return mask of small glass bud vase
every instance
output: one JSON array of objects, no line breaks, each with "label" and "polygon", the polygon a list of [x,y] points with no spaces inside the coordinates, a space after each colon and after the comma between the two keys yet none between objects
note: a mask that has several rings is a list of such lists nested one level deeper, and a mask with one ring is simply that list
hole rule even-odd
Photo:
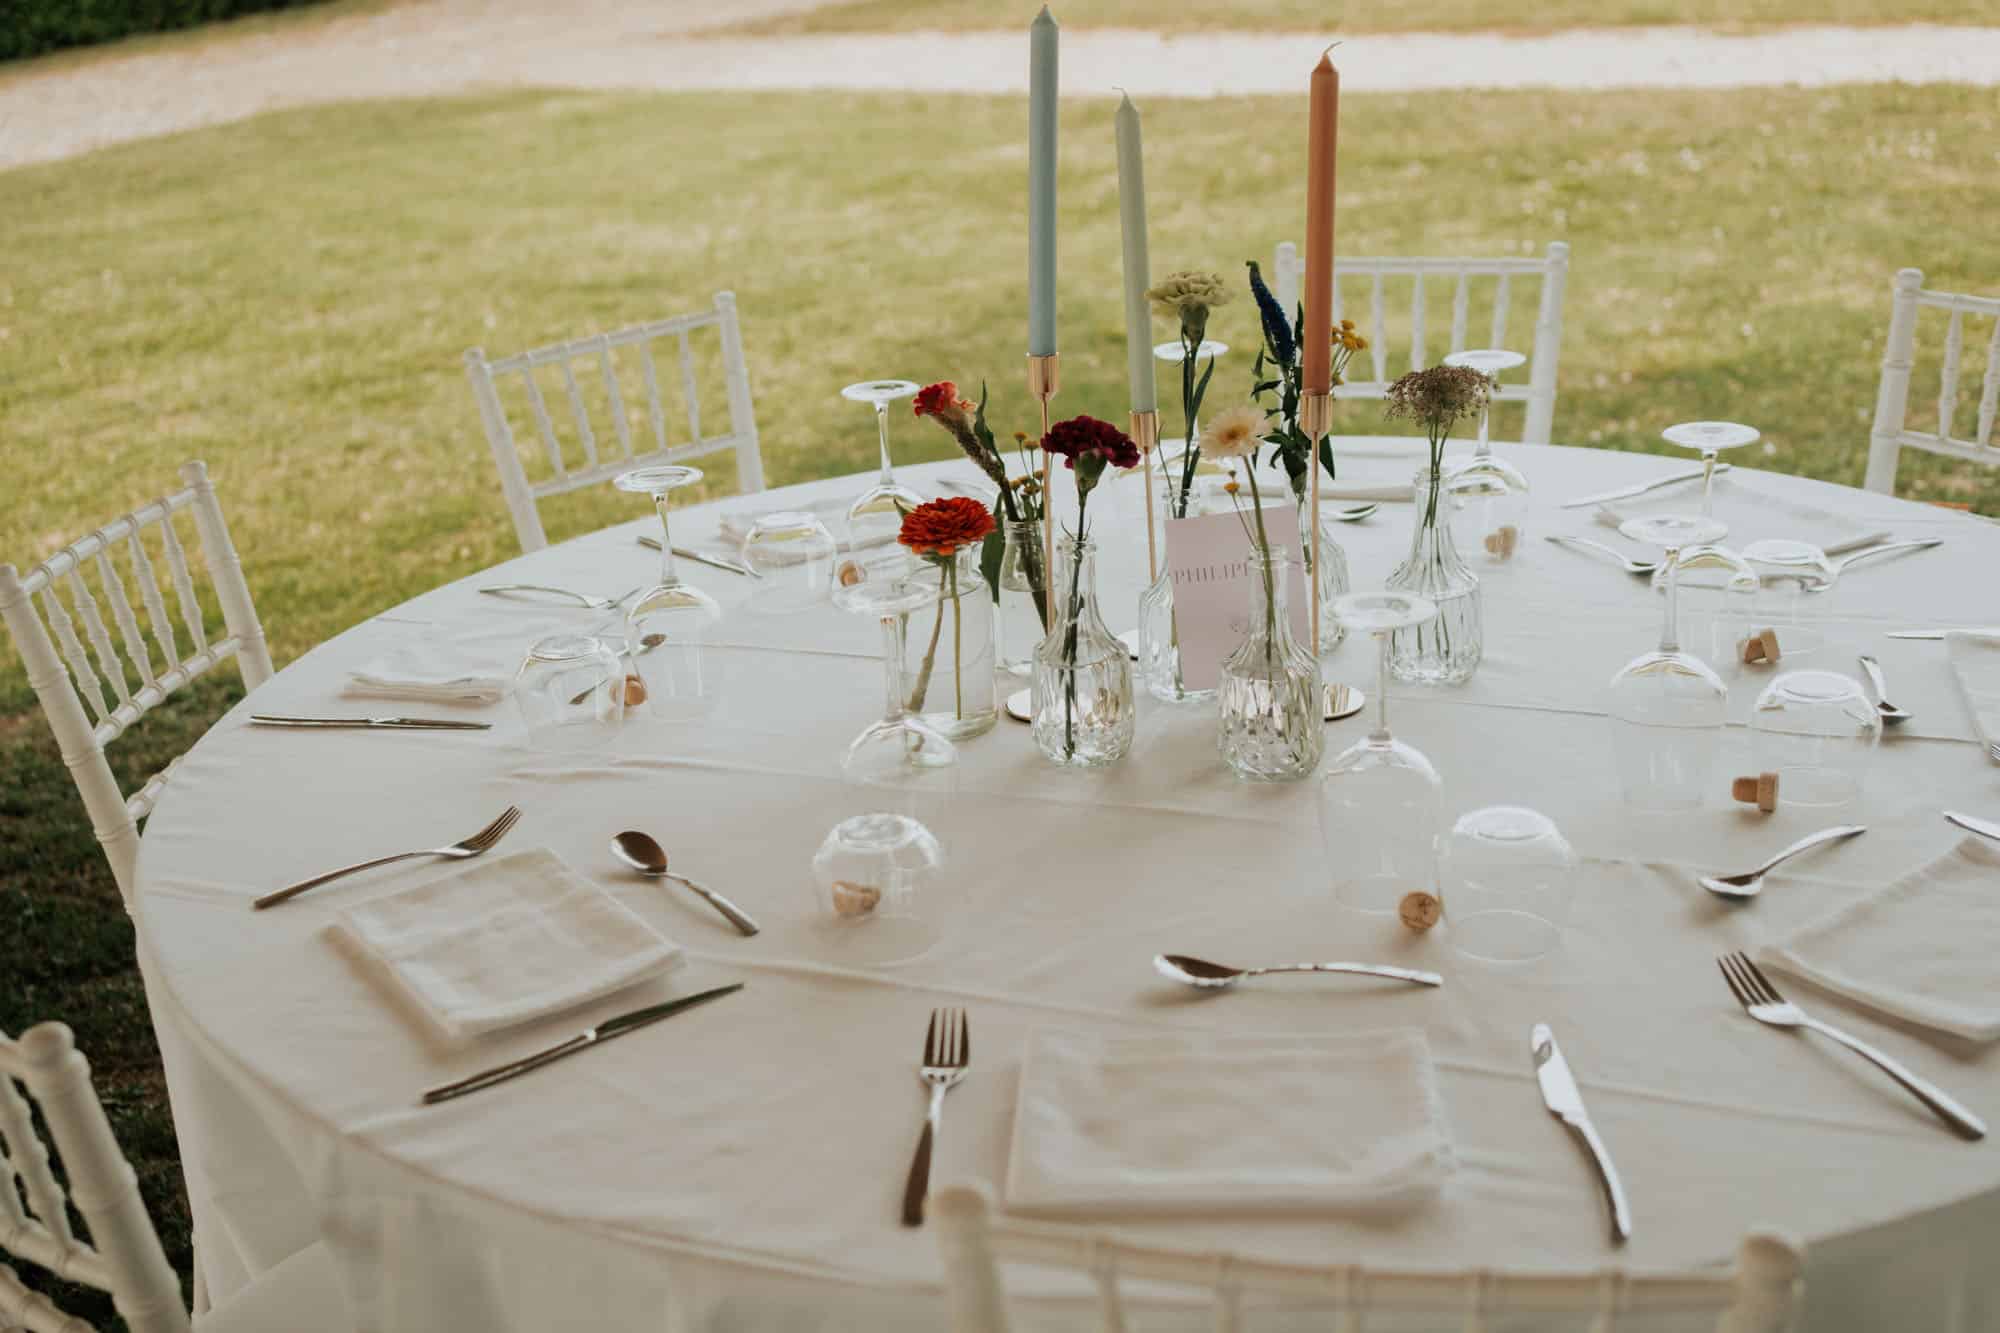
[{"label": "small glass bud vase", "polygon": [[1133,743],[1136,717],[1131,662],[1125,645],[1108,631],[1098,611],[1093,544],[1064,535],[1059,545],[1055,587],[1056,613],[1047,636],[1036,649],[1031,692],[1034,739],[1041,752],[1054,763],[1082,767],[1107,766],[1123,758]]},{"label": "small glass bud vase", "polygon": [[906,711],[955,741],[985,733],[995,725],[998,716],[994,678],[994,619],[989,588],[980,572],[977,543],[942,561],[927,560],[912,577],[919,580],[935,580],[940,595],[935,606],[910,615],[903,641],[903,680],[907,688]]},{"label": "small glass bud vase", "polygon": [[1333,603],[1350,591],[1349,571],[1344,549],[1334,533],[1334,521],[1321,512],[1319,521],[1320,555],[1325,567],[1315,570],[1310,528],[1306,518],[1311,505],[1309,491],[1298,502],[1300,539],[1302,546],[1302,560],[1310,582],[1316,584],[1320,603],[1320,657],[1322,661],[1331,656],[1344,640],[1347,629],[1332,612]]},{"label": "small glass bud vase", "polygon": [[1034,651],[1046,634],[1042,619],[1042,524],[1036,519],[1004,521],[1004,550],[997,578],[998,662],[1001,670],[1024,678],[1032,673]]},{"label": "small glass bud vase", "polygon": [[[1162,484],[1156,510],[1157,533],[1156,548],[1160,574],[1141,594],[1138,618],[1139,652],[1139,676],[1149,694],[1160,701],[1178,703],[1212,701],[1215,689],[1191,689],[1184,683],[1174,605],[1174,591],[1164,532],[1166,523],[1174,517],[1178,483],[1171,480]],[[1189,495],[1185,518],[1206,512],[1199,493]]]},{"label": "small glass bud vase", "polygon": [[1418,470],[1413,485],[1417,522],[1408,556],[1384,584],[1389,591],[1413,594],[1436,603],[1439,613],[1431,620],[1392,632],[1389,671],[1397,681],[1420,684],[1460,684],[1471,677],[1483,654],[1483,627],[1480,581],[1458,552],[1444,503],[1445,481],[1437,470],[1426,467]]},{"label": "small glass bud vase", "polygon": [[1322,757],[1325,737],[1320,669],[1317,659],[1293,637],[1288,616],[1287,577],[1289,561],[1284,548],[1274,547],[1268,552],[1253,550],[1249,556],[1250,583],[1249,634],[1223,663],[1218,698],[1218,746],[1221,756],[1239,776],[1252,781],[1296,781],[1313,772]]}]

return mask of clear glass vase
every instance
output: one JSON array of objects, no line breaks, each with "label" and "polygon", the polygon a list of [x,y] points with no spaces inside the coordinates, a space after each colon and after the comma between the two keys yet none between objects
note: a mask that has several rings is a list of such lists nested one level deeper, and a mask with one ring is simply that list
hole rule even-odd
[{"label": "clear glass vase", "polygon": [[1296,781],[1310,774],[1322,758],[1325,736],[1319,661],[1293,637],[1287,615],[1287,577],[1290,561],[1284,548],[1274,546],[1267,552],[1253,550],[1249,556],[1250,586],[1249,634],[1222,664],[1218,701],[1218,746],[1221,756],[1239,776],[1252,781]]},{"label": "clear glass vase", "polygon": [[1001,670],[1024,678],[1032,673],[1034,651],[1045,636],[1042,611],[1044,593],[1041,567],[1043,556],[1043,530],[1039,520],[1028,519],[1003,522],[1005,546],[997,578],[998,662]]},{"label": "clear glass vase", "polygon": [[1107,630],[1098,611],[1093,544],[1065,535],[1059,544],[1056,577],[1056,613],[1049,633],[1036,649],[1031,694],[1034,738],[1043,755],[1058,764],[1096,768],[1119,761],[1129,751],[1134,737],[1136,715],[1130,658],[1125,645]]},{"label": "clear glass vase", "polygon": [[936,579],[939,597],[934,608],[911,615],[903,641],[903,679],[907,686],[906,710],[951,739],[962,740],[989,731],[997,722],[991,594],[979,568],[979,547],[974,545],[941,562],[928,562],[915,577]]},{"label": "clear glass vase", "polygon": [[[1180,657],[1171,568],[1168,558],[1164,524],[1175,515],[1178,481],[1162,482],[1156,505],[1156,547],[1159,575],[1141,594],[1138,616],[1139,656],[1139,676],[1149,694],[1161,701],[1178,703],[1210,701],[1215,695],[1215,689],[1191,689],[1185,684]],[[1199,494],[1190,494],[1183,517],[1193,517],[1206,511]]]},{"label": "clear glass vase", "polygon": [[1334,521],[1322,513],[1319,520],[1320,546],[1324,567],[1315,571],[1307,514],[1310,508],[1310,491],[1298,500],[1299,528],[1303,565],[1316,585],[1320,602],[1320,636],[1319,655],[1322,661],[1331,656],[1345,638],[1346,630],[1332,612],[1333,602],[1350,591],[1349,571],[1344,549],[1334,534]]},{"label": "clear glass vase", "polygon": [[1469,679],[1483,655],[1483,631],[1480,580],[1458,553],[1443,496],[1445,488],[1440,472],[1428,467],[1418,470],[1414,481],[1417,522],[1408,557],[1386,580],[1387,590],[1413,594],[1437,603],[1438,613],[1434,619],[1393,632],[1390,648],[1390,673],[1400,682],[1424,684],[1457,684]]}]

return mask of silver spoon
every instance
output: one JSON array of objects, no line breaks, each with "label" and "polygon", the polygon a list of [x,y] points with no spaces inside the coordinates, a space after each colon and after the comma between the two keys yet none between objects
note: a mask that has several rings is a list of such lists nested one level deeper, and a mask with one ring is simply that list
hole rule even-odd
[{"label": "silver spoon", "polygon": [[1865,826],[1835,826],[1806,836],[1782,850],[1754,870],[1732,876],[1701,876],[1698,883],[1713,894],[1733,900],[1748,900],[1760,894],[1763,877],[1782,862],[1821,844],[1853,837],[1865,832]]},{"label": "silver spoon", "polygon": [[1236,969],[1184,955],[1156,955],[1152,964],[1162,976],[1197,987],[1215,989],[1228,987],[1245,978],[1274,973],[1316,972],[1321,973],[1346,973],[1380,977],[1434,987],[1442,986],[1442,977],[1436,973],[1390,966],[1343,962],[1308,963]]},{"label": "silver spoon", "polygon": [[1885,724],[1896,724],[1908,720],[1913,714],[1892,704],[1887,700],[1885,680],[1878,662],[1872,655],[1862,654],[1858,659],[1876,694],[1878,710]]},{"label": "silver spoon", "polygon": [[1825,593],[1833,587],[1842,573],[1850,566],[1879,556],[1901,551],[1928,549],[1943,544],[1944,538],[1927,539],[1888,543],[1865,548],[1841,558],[1828,558],[1826,572],[1821,578],[1803,580],[1804,590],[1809,593]]},{"label": "silver spoon", "polygon": [[[638,653],[642,654],[650,651],[666,641],[666,634],[656,632],[642,637]],[[569,705],[573,707],[579,706],[597,689],[607,682],[601,681],[578,693],[569,700]]]},{"label": "silver spoon", "polygon": [[692,880],[669,869],[667,852],[656,840],[643,832],[625,831],[617,834],[612,841],[613,854],[628,866],[644,875],[671,879],[682,884],[704,899],[746,936],[755,936],[760,929],[751,918],[723,896]]},{"label": "silver spoon", "polygon": [[1649,577],[1659,569],[1659,562],[1634,559],[1611,547],[1589,539],[1562,535],[1549,535],[1545,539],[1553,543],[1585,549],[1606,557],[1629,573],[1636,576]]}]

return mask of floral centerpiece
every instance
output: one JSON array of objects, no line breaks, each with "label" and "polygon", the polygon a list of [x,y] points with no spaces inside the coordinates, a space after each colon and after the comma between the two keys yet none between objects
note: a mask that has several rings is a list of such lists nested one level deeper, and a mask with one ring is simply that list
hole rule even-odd
[{"label": "floral centerpiece", "polygon": [[[938,651],[948,605],[953,625],[953,717],[961,722],[968,717],[963,665],[965,659],[960,584],[960,554],[984,541],[996,526],[990,510],[977,500],[961,496],[931,500],[904,513],[898,536],[899,543],[939,571],[939,601],[922,661],[910,688],[908,712],[923,714]],[[991,680],[977,683],[985,686],[985,701],[973,710],[977,714],[991,709]],[[990,626],[990,611],[985,621]]]},{"label": "floral centerpiece", "polygon": [[1045,755],[1062,764],[1096,765],[1113,762],[1129,750],[1134,727],[1129,656],[1123,644],[1107,631],[1097,610],[1088,520],[1089,498],[1110,468],[1131,469],[1144,461],[1136,444],[1114,425],[1085,415],[1055,424],[1041,442],[1048,455],[1062,457],[1075,479],[1078,500],[1075,528],[1065,533],[1054,618],[1034,660],[1032,697],[1036,740]]},{"label": "floral centerpiece", "polygon": [[1413,592],[1437,602],[1440,613],[1425,624],[1393,632],[1390,645],[1390,670],[1399,681],[1435,684],[1459,683],[1470,677],[1484,650],[1479,578],[1458,554],[1449,522],[1440,522],[1444,444],[1454,425],[1481,410],[1490,398],[1493,382],[1487,375],[1467,367],[1440,365],[1401,376],[1387,391],[1387,417],[1414,421],[1424,428],[1429,444],[1427,466],[1418,472],[1414,485],[1418,516],[1409,555],[1386,582],[1391,590]]},{"label": "floral centerpiece", "polygon": [[1200,348],[1204,340],[1211,310],[1228,302],[1231,296],[1221,275],[1197,271],[1180,271],[1168,275],[1145,294],[1158,315],[1177,322],[1182,349],[1181,388],[1185,449],[1176,478],[1168,470],[1163,447],[1158,454],[1163,479],[1168,483],[1168,517],[1185,518],[1201,453],[1196,436],[1201,405],[1214,370],[1214,358],[1210,356],[1206,369],[1197,374]]},{"label": "floral centerpiece", "polygon": [[[983,381],[977,404],[961,397],[954,381],[939,381],[926,386],[916,395],[913,408],[916,417],[933,419],[950,434],[961,450],[996,486],[999,515],[1012,530],[1042,520],[1040,481],[1025,458],[1027,434],[1019,432],[1013,434],[1021,473],[1011,476],[986,419],[987,389]],[[1046,583],[1038,544],[1023,542],[1020,558],[1032,599],[1046,631]],[[987,541],[981,564],[985,577],[999,595],[998,573],[1005,543],[997,530]]]}]

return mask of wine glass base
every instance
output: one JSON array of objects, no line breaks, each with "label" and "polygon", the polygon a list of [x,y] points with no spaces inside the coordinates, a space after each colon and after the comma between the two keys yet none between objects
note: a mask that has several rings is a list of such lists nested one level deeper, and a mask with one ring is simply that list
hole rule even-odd
[{"label": "wine glass base", "polygon": [[1533,913],[1515,909],[1492,909],[1478,912],[1451,923],[1448,937],[1454,952],[1482,962],[1519,965],[1533,962],[1552,953],[1561,942],[1561,932],[1552,922]]},{"label": "wine glass base", "polygon": [[849,746],[840,764],[844,778],[852,784],[871,787],[899,787],[942,788],[954,782],[958,758],[957,749],[947,737],[919,719],[905,716],[873,722]]},{"label": "wine glass base", "polygon": [[847,511],[849,524],[872,521],[893,521],[900,524],[903,511],[919,507],[926,502],[925,498],[909,487],[896,483],[874,485],[852,501]]},{"label": "wine glass base", "polygon": [[1435,892],[1435,886],[1417,884],[1403,876],[1377,874],[1339,881],[1335,884],[1333,894],[1335,902],[1348,910],[1375,915],[1391,915],[1397,912],[1403,898],[1412,891]]}]

